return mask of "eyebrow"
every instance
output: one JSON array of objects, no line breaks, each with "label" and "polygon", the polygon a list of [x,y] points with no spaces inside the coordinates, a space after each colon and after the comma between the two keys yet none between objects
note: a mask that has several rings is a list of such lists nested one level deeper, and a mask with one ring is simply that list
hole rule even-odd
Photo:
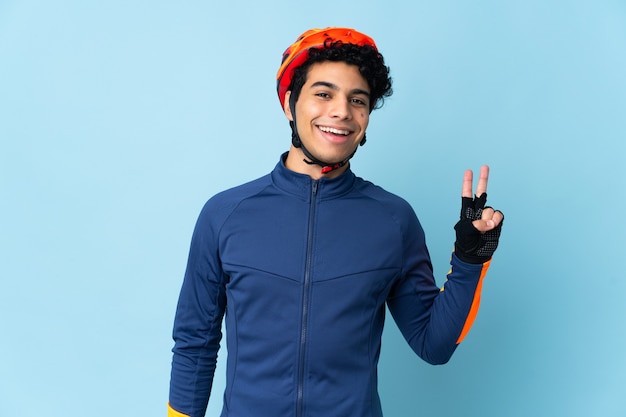
[{"label": "eyebrow", "polygon": [[[339,90],[338,86],[332,83],[324,81],[317,81],[312,84],[311,87],[325,87],[329,88],[333,90]],[[351,94],[359,94],[367,96],[368,98],[370,97],[370,93],[368,91],[360,89],[353,89],[352,91],[351,89]]]}]

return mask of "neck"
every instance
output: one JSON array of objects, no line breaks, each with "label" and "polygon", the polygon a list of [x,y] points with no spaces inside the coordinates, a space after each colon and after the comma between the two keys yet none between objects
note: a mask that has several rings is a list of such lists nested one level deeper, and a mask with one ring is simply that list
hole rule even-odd
[{"label": "neck", "polygon": [[292,145],[285,161],[285,166],[292,171],[310,176],[312,179],[317,180],[321,178],[334,178],[345,172],[349,168],[349,163],[343,166],[327,173],[322,173],[322,167],[315,164],[307,164],[305,161],[306,157],[300,148],[297,148]]}]

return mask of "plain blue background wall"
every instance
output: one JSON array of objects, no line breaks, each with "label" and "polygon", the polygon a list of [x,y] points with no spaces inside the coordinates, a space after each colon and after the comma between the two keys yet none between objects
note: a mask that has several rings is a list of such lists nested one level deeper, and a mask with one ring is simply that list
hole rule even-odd
[{"label": "plain blue background wall", "polygon": [[[503,238],[484,288],[482,308],[473,330],[450,363],[439,368],[426,365],[411,352],[390,319],[386,325],[380,369],[380,390],[386,416],[626,416],[626,315],[624,189],[626,142],[626,4],[623,0],[526,1],[365,1],[361,2],[229,1],[0,1],[0,416],[165,416],[169,377],[172,321],[193,225],[203,202],[216,192],[267,173],[289,145],[289,131],[275,94],[275,74],[284,48],[307,28],[338,25],[358,28],[375,38],[393,72],[395,95],[372,116],[367,145],[358,152],[352,165],[356,173],[406,198],[413,205],[425,228],[439,283],[443,283],[453,240],[463,169],[491,165],[490,202],[506,213]],[[220,367],[207,416],[219,415],[224,372]]]}]

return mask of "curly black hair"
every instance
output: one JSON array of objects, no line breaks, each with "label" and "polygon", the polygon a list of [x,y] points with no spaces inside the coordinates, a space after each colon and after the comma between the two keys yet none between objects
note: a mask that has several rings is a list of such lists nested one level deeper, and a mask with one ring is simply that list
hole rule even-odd
[{"label": "curly black hair", "polygon": [[370,96],[371,100],[370,111],[380,108],[384,103],[384,99],[393,95],[392,82],[389,72],[389,68],[385,65],[383,56],[374,48],[368,45],[358,46],[337,41],[326,43],[323,48],[309,48],[307,60],[294,70],[294,74],[290,86],[292,103],[296,102],[306,81],[309,68],[314,64],[327,61],[336,62],[344,62],[350,65],[355,65],[370,87]]}]

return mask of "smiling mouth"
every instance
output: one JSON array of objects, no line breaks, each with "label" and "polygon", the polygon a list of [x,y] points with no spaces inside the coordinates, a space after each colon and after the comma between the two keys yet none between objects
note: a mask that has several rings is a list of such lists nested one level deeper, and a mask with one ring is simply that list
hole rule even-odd
[{"label": "smiling mouth", "polygon": [[351,131],[338,129],[330,127],[322,126],[318,126],[318,128],[322,131],[327,133],[331,133],[336,135],[347,136],[351,133]]}]

